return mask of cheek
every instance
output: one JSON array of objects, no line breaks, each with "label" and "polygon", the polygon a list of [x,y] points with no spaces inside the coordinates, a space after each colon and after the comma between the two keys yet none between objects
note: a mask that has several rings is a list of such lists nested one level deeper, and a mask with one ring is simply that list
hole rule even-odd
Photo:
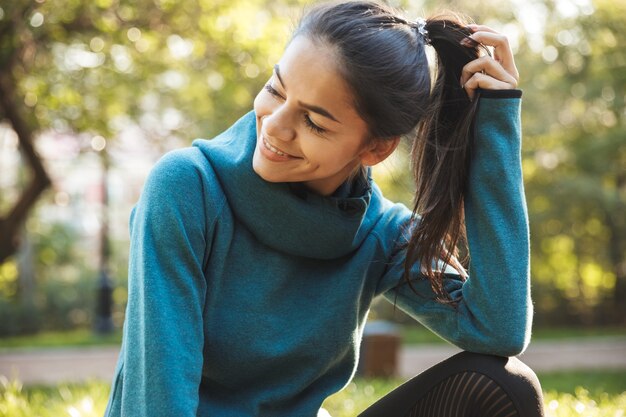
[{"label": "cheek", "polygon": [[326,143],[322,143],[310,141],[303,148],[308,156],[308,160],[319,169],[335,170],[344,166],[349,158],[349,155],[345,154],[340,148],[330,146]]},{"label": "cheek", "polygon": [[258,115],[262,108],[262,93],[259,93],[255,98],[253,104],[253,108],[257,114]]}]

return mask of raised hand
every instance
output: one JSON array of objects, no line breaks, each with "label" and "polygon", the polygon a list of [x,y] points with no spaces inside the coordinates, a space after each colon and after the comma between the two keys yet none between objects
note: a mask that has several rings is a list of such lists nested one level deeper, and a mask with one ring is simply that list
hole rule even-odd
[{"label": "raised hand", "polygon": [[469,37],[462,40],[461,44],[469,47],[473,47],[479,44],[493,47],[493,57],[489,55],[484,55],[466,64],[463,69],[460,81],[461,86],[465,89],[470,99],[473,100],[476,89],[513,89],[517,87],[519,79],[519,74],[515,65],[513,54],[506,36],[487,26],[471,24],[467,27],[474,32]]}]

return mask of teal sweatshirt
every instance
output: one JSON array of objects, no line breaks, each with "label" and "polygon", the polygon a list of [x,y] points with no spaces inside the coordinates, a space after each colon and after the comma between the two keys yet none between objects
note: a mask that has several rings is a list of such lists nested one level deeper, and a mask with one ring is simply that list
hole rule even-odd
[{"label": "teal sweatshirt", "polygon": [[520,158],[520,90],[500,91],[485,91],[480,99],[468,192],[465,205],[471,263],[468,280],[464,281],[449,267],[445,287],[458,302],[457,308],[435,302],[428,281],[419,275],[419,264],[413,269],[417,296],[402,281],[404,250],[398,247],[412,213],[405,206],[387,201],[371,177],[342,186],[333,196],[323,197],[294,184],[266,182],[253,172],[251,160],[256,141],[256,117],[251,111],[213,140],[195,140],[192,146],[165,154],[151,171],[140,198],[131,215],[131,233],[128,300],[122,346],[106,413],[106,417],[243,417],[315,417],[324,399],[343,388],[355,373],[363,327],[373,298],[381,294],[440,336],[465,350],[508,356],[521,353],[529,342],[532,308],[529,292],[529,237]]}]

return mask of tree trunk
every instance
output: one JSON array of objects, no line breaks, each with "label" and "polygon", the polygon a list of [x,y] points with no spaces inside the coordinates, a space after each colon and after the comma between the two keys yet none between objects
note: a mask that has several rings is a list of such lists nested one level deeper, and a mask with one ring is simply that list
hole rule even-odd
[{"label": "tree trunk", "polygon": [[609,254],[616,279],[615,285],[612,296],[611,311],[616,324],[622,324],[626,323],[626,222],[623,215],[626,211],[626,203],[620,197],[626,187],[626,174],[617,175],[616,184],[616,197],[617,203],[615,209],[606,213],[607,225],[610,233],[609,240]]},{"label": "tree trunk", "polygon": [[32,242],[25,227],[21,228],[22,239],[20,247],[16,255],[18,266],[18,272],[19,276],[18,281],[18,296],[21,304],[30,308],[34,308],[35,302],[36,283],[35,274],[35,270],[34,266],[35,262],[35,256]]},{"label": "tree trunk", "polygon": [[25,187],[14,206],[10,209],[6,215],[0,213],[0,264],[16,252],[19,244],[19,238],[21,227],[25,222],[29,212],[45,189],[50,185],[51,181],[42,163],[33,146],[33,131],[18,110],[18,101],[14,87],[16,81],[12,79],[10,70],[0,74],[0,108],[2,113],[10,122],[17,135],[22,153],[33,172],[33,176],[29,185]]}]

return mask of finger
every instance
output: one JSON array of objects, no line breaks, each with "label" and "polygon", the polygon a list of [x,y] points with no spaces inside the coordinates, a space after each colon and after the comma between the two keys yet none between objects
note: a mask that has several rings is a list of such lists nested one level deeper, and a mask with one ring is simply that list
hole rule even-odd
[{"label": "finger", "polygon": [[511,75],[516,76],[518,75],[515,65],[512,51],[506,36],[499,33],[488,32],[484,31],[478,31],[469,36],[470,38],[479,43],[493,47],[494,57]]},{"label": "finger", "polygon": [[502,89],[510,89],[511,87],[509,84],[485,74],[479,73],[475,73],[463,86],[470,100],[473,100],[475,96],[475,92],[478,88],[495,90]]},{"label": "finger", "polygon": [[478,31],[470,35],[469,38],[484,45],[492,46],[494,49],[494,58],[501,63],[504,69],[518,80],[519,76],[514,60],[512,51],[506,36],[496,32],[482,31]]},{"label": "finger", "polygon": [[482,72],[494,78],[507,83],[510,84],[511,88],[516,88],[518,83],[516,79],[504,69],[500,63],[488,56],[484,56],[471,61],[463,67],[460,80],[461,85],[464,85],[467,80],[473,76],[473,74]]},{"label": "finger", "polygon": [[[494,58],[500,62],[509,59],[512,64],[507,70],[508,71],[517,78],[519,77],[517,70],[515,66],[512,52],[507,37],[494,29],[486,25],[470,24],[466,26],[474,32],[488,32],[502,37],[505,44],[509,53],[509,57],[505,56],[501,56],[502,51],[498,51],[498,48],[494,48]],[[469,36],[473,38],[473,34]],[[486,44],[485,41],[481,43]]]},{"label": "finger", "polygon": [[466,26],[471,29],[473,31],[483,31],[495,33],[499,33],[494,29],[490,27],[485,25],[474,24],[470,24]]}]

